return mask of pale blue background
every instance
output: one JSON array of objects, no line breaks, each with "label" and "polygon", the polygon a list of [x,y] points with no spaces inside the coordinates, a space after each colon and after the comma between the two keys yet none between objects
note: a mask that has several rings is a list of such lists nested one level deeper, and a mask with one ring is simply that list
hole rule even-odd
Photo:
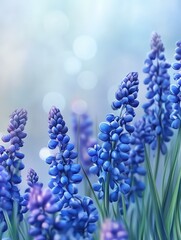
[{"label": "pale blue background", "polygon": [[[8,117],[15,108],[25,108],[28,112],[27,137],[23,151],[26,155],[25,162],[26,168],[23,174],[24,180],[28,168],[33,167],[38,173],[43,181],[47,182],[47,166],[39,156],[40,149],[46,147],[48,139],[47,130],[47,100],[50,105],[55,104],[60,108],[70,130],[71,136],[71,112],[75,105],[81,103],[87,108],[92,118],[98,122],[103,121],[106,114],[111,111],[110,102],[114,97],[114,92],[122,79],[129,71],[138,71],[142,83],[144,77],[142,73],[143,63],[150,46],[149,42],[152,31],[157,31],[162,37],[166,50],[165,54],[169,62],[173,62],[175,42],[181,38],[181,19],[180,14],[181,0],[96,0],[34,0],[30,1],[24,0],[0,0],[0,7],[0,124],[0,134],[5,133],[8,122]],[[141,83],[139,100],[143,101],[145,88]],[[81,36],[84,36],[84,47],[80,46]],[[89,71],[89,76],[81,73],[85,71]],[[139,108],[137,118],[143,112]],[[52,97],[56,96],[56,102]],[[83,84],[87,85],[82,88]]]}]

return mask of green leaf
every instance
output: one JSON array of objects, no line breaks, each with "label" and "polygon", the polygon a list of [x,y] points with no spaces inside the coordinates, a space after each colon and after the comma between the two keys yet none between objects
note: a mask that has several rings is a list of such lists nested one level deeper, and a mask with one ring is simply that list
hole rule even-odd
[{"label": "green leaf", "polygon": [[145,149],[145,158],[147,170],[147,174],[149,182],[151,195],[154,208],[155,214],[156,227],[158,234],[158,238],[161,239],[159,240],[168,239],[164,224],[164,223],[161,210],[161,205],[158,193],[156,186],[156,185],[152,171],[150,162],[148,156],[146,148]]}]

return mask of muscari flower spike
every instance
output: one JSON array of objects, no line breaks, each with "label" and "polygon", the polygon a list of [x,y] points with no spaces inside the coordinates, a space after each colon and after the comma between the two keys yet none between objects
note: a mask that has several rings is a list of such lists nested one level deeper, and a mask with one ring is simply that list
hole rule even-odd
[{"label": "muscari flower spike", "polygon": [[131,143],[132,147],[129,155],[129,159],[127,163],[129,170],[129,181],[131,188],[127,198],[131,200],[132,201],[134,201],[136,194],[138,197],[142,197],[142,194],[145,188],[145,185],[141,178],[143,176],[145,176],[146,172],[145,168],[142,165],[144,161],[145,156],[144,153],[144,149],[145,139],[150,138],[151,131],[150,127],[146,125],[146,122],[144,118],[141,119],[134,123],[135,130],[132,134],[132,139]]},{"label": "muscari flower spike", "polygon": [[10,176],[4,167],[0,165],[0,231],[4,232],[5,231],[7,230],[7,224],[4,217],[3,211],[6,211],[8,214],[9,215],[11,214],[13,205],[12,206],[11,191],[11,185],[9,179],[10,181]]},{"label": "muscari flower spike", "polygon": [[[133,125],[131,123],[135,115],[134,109],[133,108],[137,107],[139,103],[137,99],[138,87],[138,74],[135,72],[131,72],[125,77],[120,85],[118,90],[116,93],[116,100],[113,102],[112,107],[114,110],[121,109],[121,116],[116,116],[113,114],[108,114],[106,118],[106,122],[102,122],[99,126],[100,132],[98,136],[102,142],[102,146],[97,144],[92,148],[89,149],[88,152],[92,159],[93,165],[90,169],[90,172],[98,176],[98,182],[93,184],[93,188],[98,194],[98,199],[105,199],[106,195],[105,192],[109,192],[109,202],[117,202],[120,198],[120,194],[126,195],[130,190],[130,185],[128,180],[129,169],[126,165],[129,158],[130,144],[131,139],[130,135],[133,133],[134,129]],[[107,182],[109,186],[106,187]]]},{"label": "muscari flower spike", "polygon": [[146,60],[145,61],[145,65],[143,71],[147,76],[144,81],[144,85],[146,83],[148,92],[147,91],[146,98],[150,101],[144,104],[143,107],[147,123],[151,128],[153,133],[150,137],[149,141],[147,143],[151,144],[152,150],[155,150],[158,144],[159,140],[162,154],[166,154],[167,150],[166,142],[169,142],[172,135],[170,116],[172,112],[172,106],[171,102],[167,98],[169,93],[170,83],[170,77],[167,71],[170,67],[170,64],[167,63],[164,54],[164,47],[160,36],[156,33],[154,33],[151,40],[151,50]]},{"label": "muscari flower spike", "polygon": [[30,230],[29,232],[31,236],[32,236],[34,240],[54,240],[56,235],[60,232],[59,223],[59,216],[56,214],[60,211],[61,207],[59,203],[59,199],[55,196],[52,193],[50,189],[42,189],[42,185],[37,183],[32,186],[32,187],[30,191],[30,195],[28,204],[29,214],[28,221],[30,225]]},{"label": "muscari flower spike", "polygon": [[179,71],[174,75],[174,81],[175,79],[176,83],[171,85],[170,88],[170,96],[169,94],[168,99],[173,105],[173,111],[170,117],[172,122],[171,124],[172,128],[176,129],[180,128],[181,124],[181,105],[180,107],[181,99],[181,41],[178,41],[176,44],[175,55],[175,59],[177,62],[172,65],[174,66],[172,66],[175,71]]},{"label": "muscari flower spike", "polygon": [[23,157],[24,159],[24,154],[19,151],[20,149],[23,145],[23,140],[27,135],[24,131],[27,119],[27,113],[25,110],[21,109],[22,110],[16,110],[11,114],[10,118],[10,122],[7,130],[9,134],[2,136],[2,141],[6,143],[9,142],[9,147],[0,151],[1,153],[0,161],[1,163],[6,169],[10,175],[12,185],[15,186],[20,183],[21,183],[21,177],[20,173],[23,168],[24,170],[24,165],[22,161]]},{"label": "muscari flower spike", "polygon": [[[50,140],[48,144],[49,149],[54,150],[51,156],[50,156],[45,160],[50,166],[49,172],[51,179],[49,183],[49,187],[51,188],[53,193],[59,198],[59,203],[61,207],[60,215],[62,220],[59,222],[63,229],[65,229],[65,223],[64,218],[69,224],[66,225],[67,232],[73,232],[74,236],[85,237],[91,238],[92,233],[96,230],[96,223],[98,219],[98,215],[97,211],[94,206],[92,200],[87,197],[82,198],[78,194],[78,188],[75,186],[82,181],[82,177],[80,173],[81,165],[74,162],[74,161],[78,154],[74,150],[74,145],[69,142],[70,140],[69,136],[66,134],[68,130],[59,109],[55,107],[52,107],[49,114],[49,134]],[[96,216],[93,220],[92,215]]]},{"label": "muscari flower spike", "polygon": [[96,144],[96,140],[92,137],[93,135],[93,123],[90,118],[90,116],[86,113],[81,114],[77,114],[73,112],[72,115],[73,130],[74,134],[75,142],[79,142],[78,143],[79,153],[78,158],[84,169],[87,175],[89,174],[89,169],[91,165],[92,167],[92,162],[87,152],[87,149],[95,144]]},{"label": "muscari flower spike", "polygon": [[43,186],[43,184],[39,182],[38,181],[39,178],[37,174],[34,169],[31,168],[28,172],[27,177],[27,183],[29,187],[25,190],[23,197],[22,195],[21,204],[22,208],[21,211],[23,214],[27,212],[28,210],[28,204],[30,197],[30,192],[31,188],[38,184],[39,186]]},{"label": "muscari flower spike", "polygon": [[110,219],[106,219],[102,225],[101,231],[100,240],[127,240],[128,238],[128,234],[124,228],[123,225],[117,222],[111,221]]},{"label": "muscari flower spike", "polygon": [[[24,169],[24,165],[22,162],[23,157],[24,159],[24,154],[19,151],[20,149],[23,145],[23,140],[26,136],[26,133],[24,133],[24,129],[26,124],[27,118],[27,113],[25,110],[21,109],[22,110],[15,110],[10,116],[10,122],[7,130],[9,134],[2,136],[2,141],[6,143],[9,143],[9,146],[5,148],[4,146],[0,146],[0,164],[4,167],[7,172],[9,176],[8,186],[9,190],[9,192],[11,195],[11,201],[9,200],[7,206],[8,204],[9,208],[8,214],[11,219],[11,213],[13,213],[14,212],[9,210],[11,209],[12,210],[14,205],[17,204],[18,206],[18,214],[19,220],[22,220],[21,205],[22,198],[20,194],[18,185],[21,183],[21,170]],[[10,205],[11,203],[11,207],[10,209]]]}]

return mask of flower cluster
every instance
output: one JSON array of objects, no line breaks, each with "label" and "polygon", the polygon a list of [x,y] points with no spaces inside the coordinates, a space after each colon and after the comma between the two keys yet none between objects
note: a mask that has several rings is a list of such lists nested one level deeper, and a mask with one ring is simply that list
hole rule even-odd
[{"label": "flower cluster", "polygon": [[96,144],[96,140],[92,137],[93,133],[93,123],[87,113],[80,114],[72,113],[72,120],[73,130],[75,138],[75,142],[77,142],[79,153],[78,158],[83,167],[87,174],[89,174],[89,169],[92,164],[90,157],[87,152],[87,149],[95,144]]},{"label": "flower cluster", "polygon": [[[70,139],[68,135],[66,134],[68,130],[59,109],[52,107],[49,114],[49,134],[50,140],[47,146],[55,152],[45,160],[50,166],[49,173],[51,176],[51,181],[49,182],[49,186],[52,190],[52,193],[58,196],[61,209],[60,213],[61,217],[61,224],[63,224],[65,218],[67,223],[67,232],[71,232],[73,228],[73,234],[80,237],[82,236],[91,238],[92,233],[95,231],[95,225],[98,219],[98,215],[97,211],[94,206],[92,201],[87,197],[81,198],[83,197],[78,196],[78,189],[75,185],[82,181],[82,177],[79,172],[81,168],[79,164],[75,163],[74,160],[77,156],[77,154],[74,150],[74,145],[69,142]],[[92,215],[97,216],[93,218]]]},{"label": "flower cluster", "polygon": [[[90,168],[90,172],[98,176],[98,182],[93,184],[94,190],[98,192],[98,199],[104,199],[104,203],[108,201],[113,202],[121,201],[121,194],[126,194],[130,191],[129,178],[128,179],[129,172],[129,168],[127,164],[129,158],[130,144],[131,139],[130,134],[134,132],[134,128],[131,123],[135,115],[134,109],[133,108],[138,106],[139,102],[136,100],[138,91],[138,73],[132,72],[127,75],[123,80],[116,94],[116,100],[113,102],[112,107],[114,110],[121,109],[121,116],[116,116],[112,114],[107,115],[106,122],[102,122],[99,126],[100,132],[98,136],[101,141],[103,142],[101,146],[97,144],[92,148],[89,149],[88,152],[94,165]],[[108,210],[109,209],[105,209],[109,215]]]},{"label": "flower cluster", "polygon": [[29,221],[30,227],[30,235],[33,236],[34,240],[54,240],[58,232],[61,227],[59,227],[59,216],[55,214],[57,214],[61,208],[60,204],[59,203],[59,199],[53,195],[50,189],[48,189],[42,190],[42,185],[38,184],[36,184],[31,188],[30,192],[30,196],[28,204],[29,214],[28,223]]},{"label": "flower cluster", "polygon": [[[174,77],[174,79],[176,82],[176,84],[172,84],[170,87],[171,94],[168,97],[168,98],[173,105],[173,110],[171,116],[172,124],[171,126],[175,129],[176,129],[180,128],[181,124],[181,108],[180,104],[181,100],[181,72],[177,72]],[[177,46],[175,50],[176,54],[175,55],[175,59],[179,62],[174,63],[173,65],[173,69],[177,71],[180,70],[181,70],[181,41],[179,41],[176,43],[176,47]]]},{"label": "flower cluster", "polygon": [[147,76],[144,81],[147,86],[147,91],[146,98],[150,101],[144,104],[143,106],[147,123],[152,129],[153,136],[149,136],[152,138],[151,142],[146,142],[150,144],[154,151],[159,143],[161,151],[165,155],[167,151],[166,142],[168,142],[173,134],[171,130],[171,123],[170,116],[172,112],[172,105],[167,98],[169,93],[170,81],[170,77],[167,71],[170,67],[170,64],[167,63],[164,54],[164,47],[160,37],[157,33],[154,33],[152,37],[151,44],[151,51],[148,55],[147,59],[145,61],[145,65],[143,71]]},{"label": "flower cluster", "polygon": [[12,206],[11,191],[10,177],[8,173],[3,166],[0,165],[0,224],[1,222],[0,227],[1,231],[3,232],[7,230],[7,225],[5,220],[4,217],[3,211],[7,211],[8,215],[10,215],[11,214],[13,205]]},{"label": "flower cluster", "polygon": [[[24,154],[19,151],[20,149],[23,145],[23,140],[26,136],[26,133],[24,131],[27,119],[27,113],[25,110],[21,109],[22,110],[16,110],[11,114],[10,118],[10,122],[7,130],[9,134],[2,136],[2,141],[6,143],[9,143],[9,146],[5,148],[4,146],[0,146],[0,164],[4,167],[4,171],[0,172],[3,173],[6,169],[6,172],[8,176],[8,180],[6,184],[6,195],[3,197],[8,196],[8,199],[2,198],[3,205],[1,209],[6,210],[10,219],[13,212],[14,201],[18,206],[18,212],[19,216],[17,216],[21,221],[23,217],[21,213],[21,204],[22,198],[20,194],[18,185],[21,183],[21,170],[24,169],[24,165],[22,161],[23,157],[24,159]],[[3,201],[8,201],[4,204],[5,202]]]},{"label": "flower cluster", "polygon": [[123,228],[122,224],[121,224],[117,222],[111,221],[110,219],[106,219],[102,226],[100,240],[114,240],[112,239],[119,240],[126,240],[128,239],[128,235],[124,228]]}]

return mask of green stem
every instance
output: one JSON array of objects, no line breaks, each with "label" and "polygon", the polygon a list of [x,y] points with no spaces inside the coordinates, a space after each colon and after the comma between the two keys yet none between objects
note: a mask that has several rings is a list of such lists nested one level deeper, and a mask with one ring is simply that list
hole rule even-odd
[{"label": "green stem", "polygon": [[161,152],[160,151],[161,147],[160,149],[161,144],[161,140],[159,135],[157,138],[158,145],[157,148],[157,152],[155,162],[154,178],[156,181],[157,177],[158,171],[160,159],[160,154]]}]

